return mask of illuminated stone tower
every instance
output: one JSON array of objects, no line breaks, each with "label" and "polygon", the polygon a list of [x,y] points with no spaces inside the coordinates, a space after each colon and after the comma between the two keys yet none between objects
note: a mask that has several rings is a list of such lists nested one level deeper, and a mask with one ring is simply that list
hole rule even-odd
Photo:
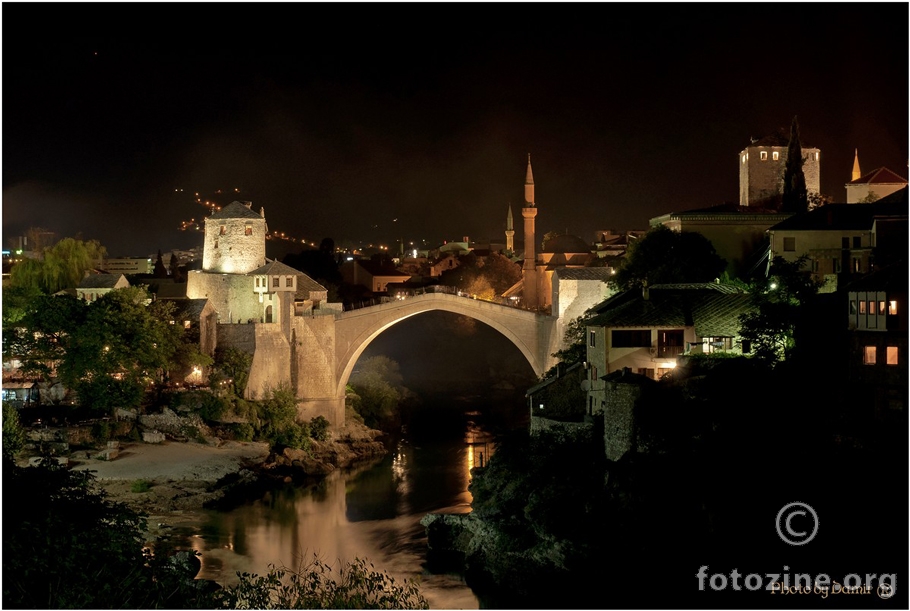
[{"label": "illuminated stone tower", "polygon": [[510,203],[507,216],[505,233],[506,239],[506,252],[511,255],[514,251],[514,233],[512,208]]},{"label": "illuminated stone tower", "polygon": [[235,201],[205,219],[205,238],[203,256],[203,271],[210,273],[235,274],[245,274],[265,265],[265,239],[267,228],[264,216],[264,209],[257,213],[251,209],[251,202]]},{"label": "illuminated stone tower", "polygon": [[858,159],[858,149],[855,149],[855,157],[852,172],[852,176],[851,181],[855,181],[862,177],[862,175]]},{"label": "illuminated stone tower", "polygon": [[535,218],[537,214],[537,208],[534,199],[534,184],[530,157],[528,153],[528,162],[525,186],[525,202],[521,212],[524,219],[524,255],[522,277],[523,275],[523,300],[526,308],[534,310],[538,309],[540,304],[539,300],[536,258]]}]

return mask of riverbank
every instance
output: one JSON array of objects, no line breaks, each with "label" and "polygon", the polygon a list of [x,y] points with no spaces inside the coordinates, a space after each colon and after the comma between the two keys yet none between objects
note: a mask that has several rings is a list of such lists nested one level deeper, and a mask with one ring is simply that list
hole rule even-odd
[{"label": "riverbank", "polygon": [[[224,440],[215,437],[207,438],[206,442],[166,440],[160,443],[121,442],[116,457],[111,460],[98,459],[93,452],[75,452],[68,457],[70,467],[75,470],[86,470],[93,473],[97,487],[104,490],[110,500],[122,503],[148,516],[149,539],[154,540],[171,529],[197,521],[203,509],[244,495],[246,490],[269,485],[270,481],[291,481],[296,479],[319,478],[338,468],[343,468],[382,456],[388,451],[381,439],[384,434],[353,421],[335,431],[329,441],[313,441],[309,452],[289,449],[278,454],[271,452],[267,443]],[[27,463],[28,457],[19,462]]]}]

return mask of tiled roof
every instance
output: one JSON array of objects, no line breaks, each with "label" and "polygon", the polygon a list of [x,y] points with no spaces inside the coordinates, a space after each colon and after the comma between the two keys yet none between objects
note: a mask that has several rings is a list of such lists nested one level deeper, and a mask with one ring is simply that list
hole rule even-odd
[{"label": "tiled roof", "polygon": [[77,288],[109,288],[113,289],[117,283],[122,278],[126,278],[121,274],[89,274],[79,284]]},{"label": "tiled roof", "polygon": [[596,280],[605,281],[611,278],[613,274],[609,268],[605,267],[585,267],[581,268],[558,268],[554,273],[561,280]]},{"label": "tiled roof", "polygon": [[848,185],[865,184],[908,184],[907,179],[901,177],[887,168],[881,167],[859,178],[848,183]]},{"label": "tiled roof", "polygon": [[[588,324],[592,326],[644,328],[659,327],[684,327],[693,326],[698,336],[735,336],[739,328],[739,315],[752,310],[753,306],[749,295],[733,287],[717,290],[721,285],[661,285],[650,288],[649,299],[645,300],[639,290],[626,291],[624,299],[610,299],[595,310],[599,312]],[[611,300],[613,305],[607,306]]]},{"label": "tiled roof", "polygon": [[908,289],[908,265],[906,259],[875,271],[847,285],[846,290],[850,292],[865,291],[901,291],[906,292]]},{"label": "tiled roof", "polygon": [[358,264],[371,275],[375,277],[393,277],[410,278],[410,274],[398,271],[397,269],[385,267],[373,261],[361,259],[354,262]]},{"label": "tiled roof", "polygon": [[768,231],[787,230],[867,230],[871,228],[875,216],[907,216],[907,208],[906,203],[897,203],[892,200],[884,201],[880,200],[869,204],[828,204],[802,214],[795,215],[771,227]]},{"label": "tiled roof", "polygon": [[312,293],[320,292],[327,293],[327,288],[323,286],[304,273],[297,272],[297,290],[295,294],[295,300],[304,300],[309,299]]},{"label": "tiled roof", "polygon": [[274,260],[266,263],[265,265],[250,272],[246,275],[301,275],[302,272],[283,263]]},{"label": "tiled roof", "polygon": [[189,299],[173,300],[176,305],[175,316],[177,320],[199,320],[205,307],[209,299],[201,298],[198,299]]},{"label": "tiled roof", "polygon": [[221,209],[213,213],[209,218],[214,219],[240,218],[263,219],[262,215],[253,211],[248,205],[238,201],[234,201]]}]

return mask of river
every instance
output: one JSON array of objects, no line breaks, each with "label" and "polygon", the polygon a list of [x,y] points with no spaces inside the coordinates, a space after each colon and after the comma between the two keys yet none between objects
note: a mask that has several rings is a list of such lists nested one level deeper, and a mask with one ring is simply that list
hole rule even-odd
[{"label": "river", "polygon": [[316,485],[304,487],[288,484],[226,511],[206,510],[200,524],[183,529],[184,544],[201,553],[202,567],[198,578],[213,579],[226,586],[237,582],[237,571],[264,575],[271,565],[293,568],[306,564],[315,556],[334,566],[338,560],[367,559],[398,581],[414,579],[432,609],[479,609],[481,603],[459,574],[430,574],[425,568],[427,549],[425,531],[418,521],[428,513],[466,513],[471,512],[470,469],[488,460],[495,450],[495,438],[482,410],[465,409],[461,412],[460,425],[453,428],[453,418],[444,418],[448,428],[442,434],[430,435],[406,431],[391,443],[391,453],[373,464],[346,472],[336,471]]}]

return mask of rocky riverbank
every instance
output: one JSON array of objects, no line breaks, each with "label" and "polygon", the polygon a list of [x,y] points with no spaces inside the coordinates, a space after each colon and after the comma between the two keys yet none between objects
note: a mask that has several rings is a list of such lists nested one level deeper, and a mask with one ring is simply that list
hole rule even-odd
[{"label": "rocky riverbank", "polygon": [[[110,500],[123,503],[148,516],[149,538],[155,539],[170,528],[196,521],[202,509],[241,501],[277,482],[317,480],[336,469],[349,467],[384,456],[388,451],[382,440],[383,433],[353,421],[334,431],[328,441],[312,441],[310,451],[286,449],[279,453],[271,452],[267,443],[230,441],[206,436],[205,442],[165,440],[159,443],[121,442],[111,460],[98,459],[98,453],[81,451],[72,453],[65,458],[72,469],[93,471],[97,486],[106,492]],[[19,462],[27,465],[29,457],[24,455]]]}]

